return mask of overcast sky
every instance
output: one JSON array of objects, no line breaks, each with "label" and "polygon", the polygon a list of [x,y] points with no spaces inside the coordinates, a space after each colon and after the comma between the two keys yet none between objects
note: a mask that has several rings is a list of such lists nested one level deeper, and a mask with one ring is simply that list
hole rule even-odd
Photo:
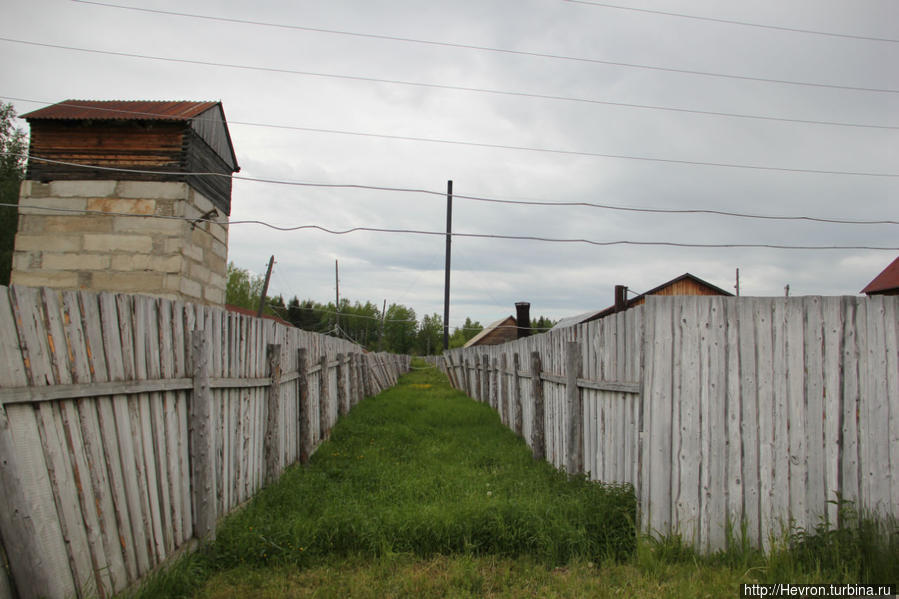
[{"label": "overcast sky", "polygon": [[[108,0],[119,7],[66,0],[5,0],[0,28],[0,94],[22,114],[65,99],[222,100],[243,177],[310,183],[432,190],[438,194],[234,181],[231,220],[260,220],[281,226],[313,225],[342,230],[355,227],[444,231],[446,182],[453,179],[455,194],[493,199],[592,203],[642,209],[700,209],[765,215],[899,221],[899,6],[895,0],[756,0],[752,2],[619,0],[620,7],[562,0],[308,0],[244,2],[199,0]],[[515,301],[531,301],[533,314],[559,318],[611,305],[614,285],[622,284],[639,294],[687,271],[732,292],[739,267],[741,295],[809,295],[853,295],[899,255],[899,250],[726,248],[586,244],[457,237],[453,241],[451,327],[471,317],[485,324],[512,313]],[[334,299],[334,259],[340,260],[340,297],[410,305],[419,316],[443,312],[444,237],[363,231],[340,236],[312,230],[277,232],[257,225],[233,224],[230,230],[229,261],[260,274],[272,253],[276,255],[272,292],[324,302]],[[458,233],[635,242],[899,247],[899,225],[858,225],[691,214],[661,214],[591,208],[486,203],[456,197],[452,228]],[[129,10],[126,6],[288,26],[279,27]]]}]

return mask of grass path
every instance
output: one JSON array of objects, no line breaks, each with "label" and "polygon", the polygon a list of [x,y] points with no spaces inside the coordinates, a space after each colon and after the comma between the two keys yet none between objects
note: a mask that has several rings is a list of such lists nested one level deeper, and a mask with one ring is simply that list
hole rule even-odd
[{"label": "grass path", "polygon": [[[397,386],[356,406],[332,431],[331,439],[321,445],[307,467],[294,467],[218,528],[216,543],[186,557],[143,587],[140,597],[195,597],[203,599],[237,597],[702,597],[739,596],[738,583],[763,581],[772,575],[767,563],[750,553],[731,559],[698,559],[676,539],[658,543],[637,540],[634,529],[635,503],[632,489],[569,479],[544,462],[535,462],[526,444],[502,425],[493,410],[451,389],[442,373],[419,364]],[[807,580],[825,580],[813,568]]]}]

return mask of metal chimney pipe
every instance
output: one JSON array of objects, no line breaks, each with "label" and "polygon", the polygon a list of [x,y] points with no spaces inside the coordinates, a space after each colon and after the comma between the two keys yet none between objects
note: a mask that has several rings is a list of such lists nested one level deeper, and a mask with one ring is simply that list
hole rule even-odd
[{"label": "metal chimney pipe", "polygon": [[616,312],[622,311],[627,309],[627,292],[628,288],[623,285],[616,285],[614,289],[614,306]]},{"label": "metal chimney pipe", "polygon": [[529,310],[530,306],[530,302],[515,302],[516,312],[517,338],[523,338],[531,335]]}]

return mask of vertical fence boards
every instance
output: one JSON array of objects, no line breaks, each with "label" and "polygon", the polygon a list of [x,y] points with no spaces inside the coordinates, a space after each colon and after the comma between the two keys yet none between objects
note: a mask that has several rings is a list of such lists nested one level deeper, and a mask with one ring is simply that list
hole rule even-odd
[{"label": "vertical fence boards", "polygon": [[[275,473],[313,451],[320,436],[368,390],[373,394],[392,384],[409,366],[409,359],[385,354],[360,355],[354,344],[207,307],[147,297],[0,286],[0,455],[3,503],[17,511],[0,515],[0,520],[11,571],[21,597],[108,597],[132,585],[196,536],[212,538],[217,518],[247,500],[264,483],[266,469]],[[265,346],[280,343],[285,362],[280,369],[293,374],[283,383],[266,367]],[[313,361],[299,353],[316,356],[344,355],[340,376],[327,357],[322,372],[307,372]],[[190,348],[192,330],[208,339],[206,347]],[[195,378],[192,363],[202,358],[205,373]],[[324,394],[308,383],[317,375],[324,382]],[[313,413],[323,421],[303,424],[305,415]],[[274,417],[267,431],[266,414]],[[338,378],[344,394],[338,399]]]},{"label": "vertical fence boards", "polygon": [[[534,453],[558,467],[571,467],[578,428],[570,429],[564,344],[577,340],[583,354],[579,364],[586,381],[581,383],[584,466],[594,480],[634,483],[640,507],[641,528],[656,534],[680,533],[703,552],[724,548],[731,533],[763,548],[789,524],[809,531],[825,518],[835,524],[839,515],[835,500],[838,496],[869,509],[899,517],[899,299],[890,297],[787,298],[655,297],[641,306],[592,322],[492,347],[476,347],[448,352],[445,360],[454,384],[505,413],[505,399],[494,401],[487,356],[529,355],[529,373],[512,373],[511,389],[521,385],[521,428]],[[638,383],[639,393],[604,390],[590,381]],[[503,421],[517,429],[517,422],[503,414]]]}]

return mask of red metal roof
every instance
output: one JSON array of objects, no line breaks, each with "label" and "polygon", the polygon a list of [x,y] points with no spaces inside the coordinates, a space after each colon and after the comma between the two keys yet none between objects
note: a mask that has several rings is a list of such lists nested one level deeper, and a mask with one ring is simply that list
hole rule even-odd
[{"label": "red metal roof", "polygon": [[68,100],[25,114],[22,118],[33,119],[84,120],[92,119],[109,120],[190,120],[218,104],[218,102],[204,101],[119,101]]},{"label": "red metal roof", "polygon": [[898,257],[869,283],[861,292],[867,294],[878,293],[894,289],[899,289],[899,257]]}]

